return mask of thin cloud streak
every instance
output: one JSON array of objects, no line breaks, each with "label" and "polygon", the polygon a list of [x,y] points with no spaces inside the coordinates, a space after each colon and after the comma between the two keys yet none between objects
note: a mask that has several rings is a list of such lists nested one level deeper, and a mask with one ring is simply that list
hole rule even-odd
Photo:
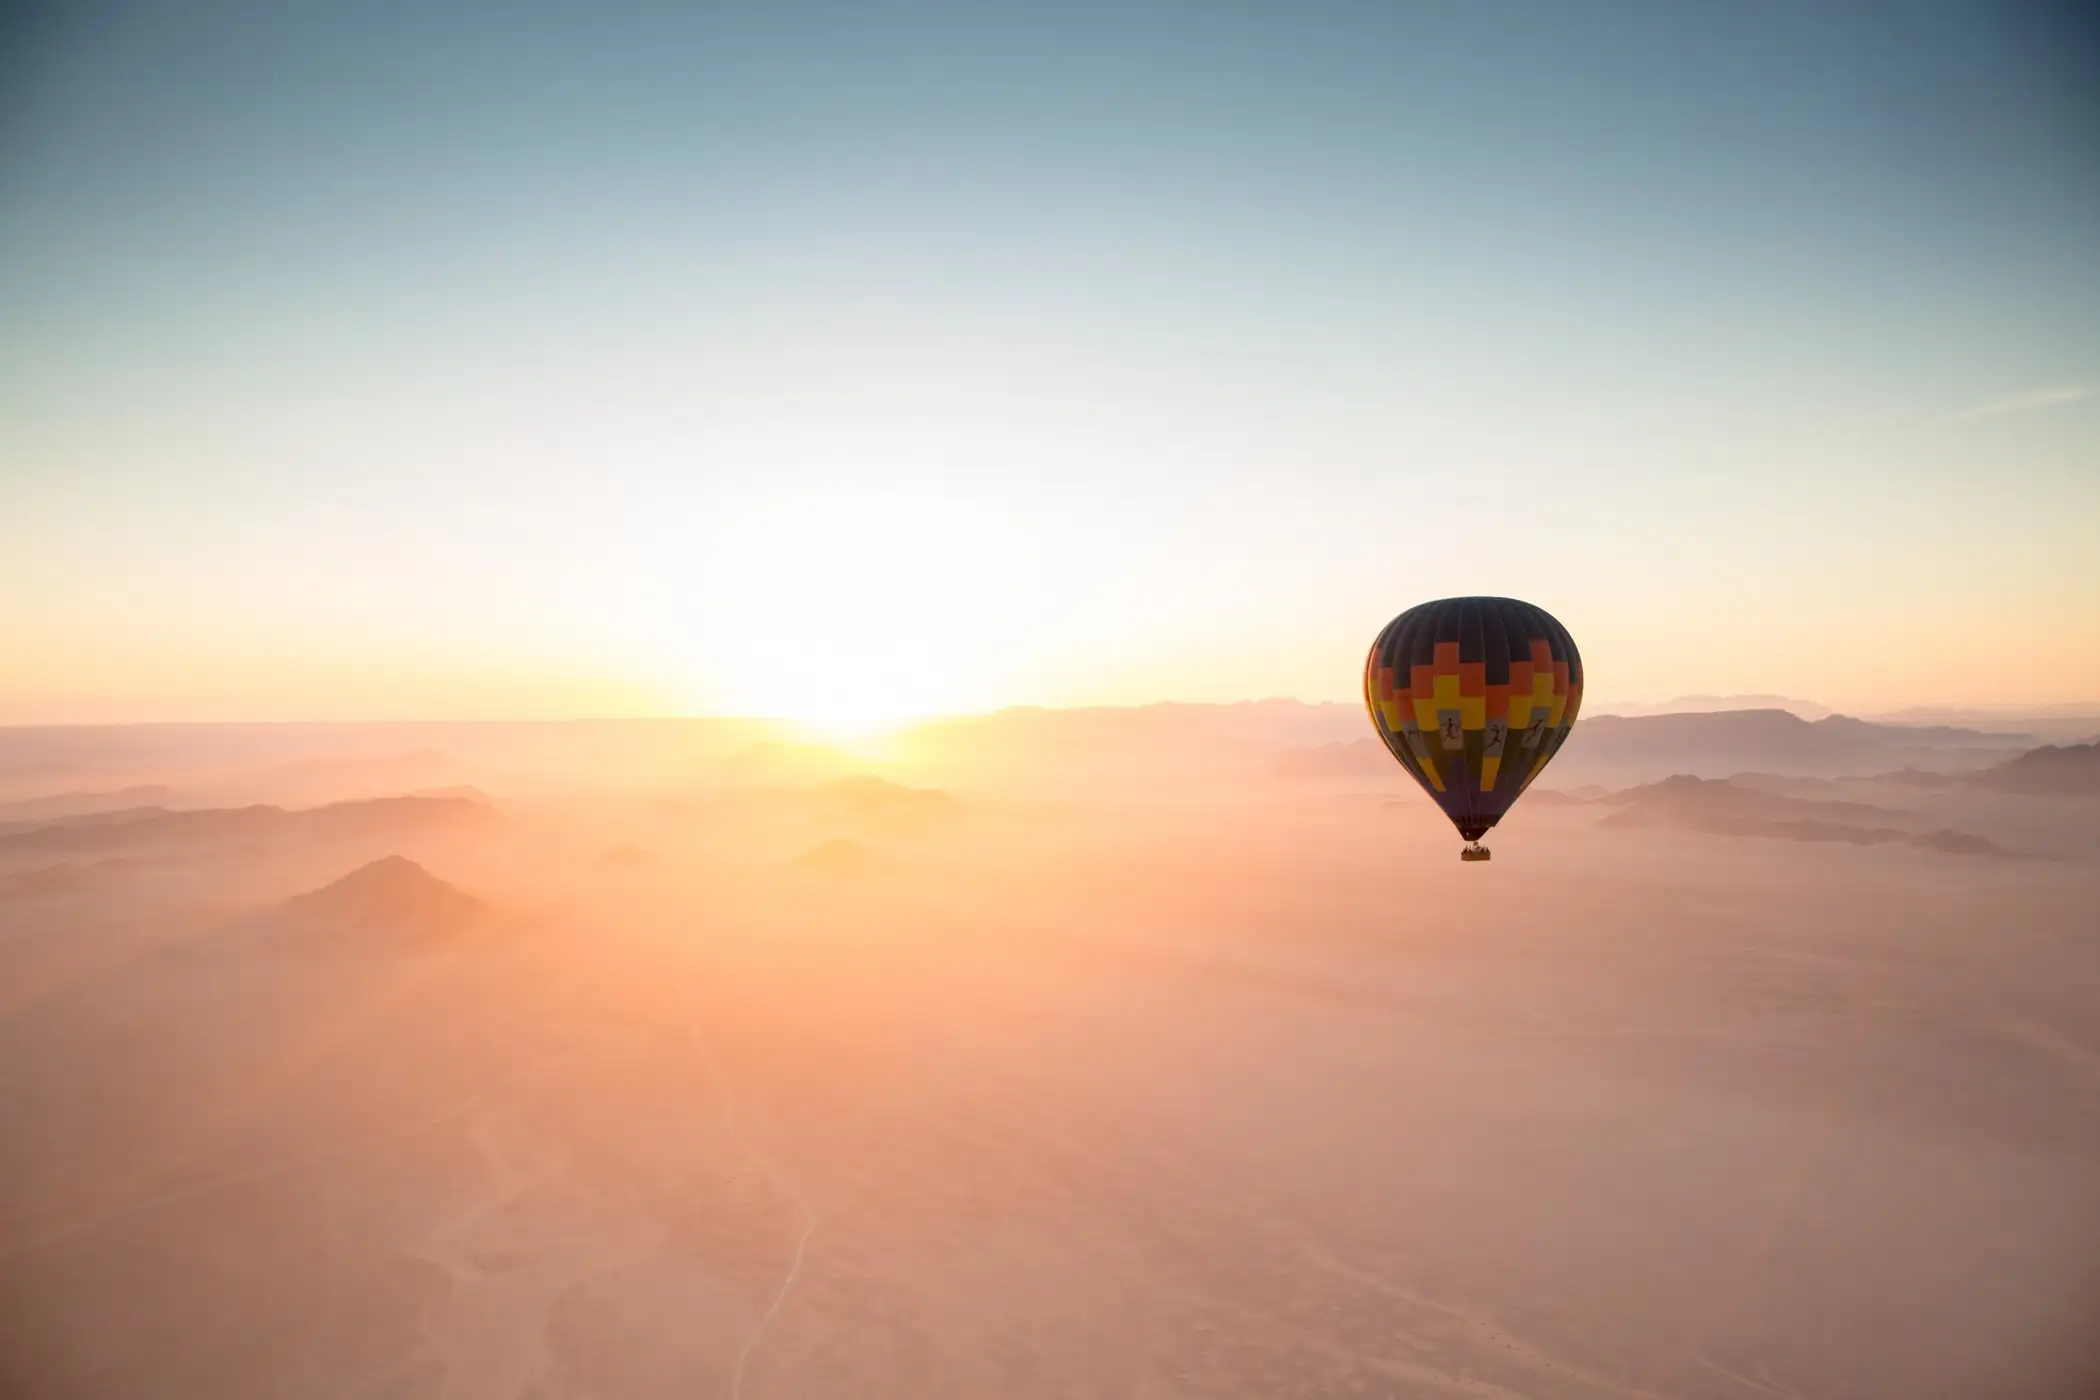
[{"label": "thin cloud streak", "polygon": [[2084,400],[2092,396],[2094,390],[2085,386],[2063,386],[2021,392],[1974,406],[1955,415],[1954,422],[2032,411]]}]

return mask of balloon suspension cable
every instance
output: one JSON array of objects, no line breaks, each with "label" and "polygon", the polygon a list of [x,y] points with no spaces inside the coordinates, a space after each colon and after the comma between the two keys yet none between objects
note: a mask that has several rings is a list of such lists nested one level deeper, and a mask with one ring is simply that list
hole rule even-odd
[{"label": "balloon suspension cable", "polygon": [[1467,862],[1486,861],[1491,859],[1491,851],[1475,840],[1461,850],[1461,860]]}]

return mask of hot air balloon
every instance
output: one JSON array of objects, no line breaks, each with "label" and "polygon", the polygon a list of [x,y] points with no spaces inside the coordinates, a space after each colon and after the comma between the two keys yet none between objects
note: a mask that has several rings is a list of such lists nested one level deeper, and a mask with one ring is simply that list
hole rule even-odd
[{"label": "hot air balloon", "polygon": [[1580,656],[1567,630],[1545,610],[1518,600],[1495,597],[1461,597],[1426,602],[1407,610],[1384,627],[1370,649],[1364,672],[1365,699],[1373,725],[1391,754],[1444,811],[1468,843],[1460,858],[1470,861],[1487,860],[1490,852],[1479,844],[1563,744],[1577,717],[1583,684]]}]

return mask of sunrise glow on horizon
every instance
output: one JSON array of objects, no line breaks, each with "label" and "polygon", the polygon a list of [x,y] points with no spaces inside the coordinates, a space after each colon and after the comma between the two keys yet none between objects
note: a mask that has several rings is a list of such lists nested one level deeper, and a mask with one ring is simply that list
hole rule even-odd
[{"label": "sunrise glow on horizon", "polygon": [[38,59],[8,99],[0,248],[0,722],[762,714],[848,738],[918,717],[1031,705],[1352,698],[1371,636],[1413,602],[1470,592],[1523,596],[1553,610],[1581,643],[1597,705],[1694,693],[1792,695],[1847,709],[2100,702],[2100,181],[2081,76],[2043,23],[1981,7],[1926,5],[1901,32],[1811,8],[1699,18],[1616,4],[1584,16],[1338,7],[1319,24],[1261,8],[788,14],[768,8],[513,21],[507,8],[59,12],[24,29]]}]

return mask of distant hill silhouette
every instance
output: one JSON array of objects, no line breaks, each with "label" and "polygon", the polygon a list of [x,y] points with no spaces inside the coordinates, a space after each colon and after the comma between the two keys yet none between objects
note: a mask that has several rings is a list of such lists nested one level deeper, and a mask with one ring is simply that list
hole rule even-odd
[{"label": "distant hill silhouette", "polygon": [[1677,774],[1663,781],[1612,793],[1596,800],[1602,805],[1629,809],[1645,814],[1675,814],[1701,817],[1720,816],[1762,819],[1777,819],[1807,816],[1858,823],[1875,821],[1902,824],[1916,821],[1908,812],[1855,801],[1810,799],[1784,794],[1739,778],[1711,779]]},{"label": "distant hill silhouette", "polygon": [[1938,829],[1909,837],[1910,844],[1951,854],[2008,856],[2015,853],[1982,836],[1950,829]]},{"label": "distant hill silhouette", "polygon": [[1617,703],[1598,705],[1597,713],[1631,717],[1642,717],[1658,715],[1756,710],[1783,710],[1812,721],[1837,713],[1830,707],[1814,702],[1781,695],[1769,694],[1722,696],[1695,693],[1656,703]]},{"label": "distant hill silhouette", "polygon": [[729,754],[708,757],[700,761],[697,768],[715,782],[742,787],[812,782],[831,778],[850,766],[851,760],[837,750],[821,745],[774,740],[756,742]]},{"label": "distant hill silhouette", "polygon": [[1955,726],[1988,732],[2030,735],[2037,739],[2058,742],[2066,740],[2083,741],[2100,735],[2100,704],[2045,707],[2032,712],[1950,707],[1915,707],[1868,716],[1877,722],[1894,725]]},{"label": "distant hill silhouette", "polygon": [[431,789],[443,782],[455,766],[448,756],[432,747],[412,751],[369,755],[305,757],[245,774],[233,780],[229,787],[240,795],[291,803],[351,800],[377,795]]},{"label": "distant hill silhouette", "polygon": [[962,803],[940,789],[916,788],[869,775],[854,775],[821,785],[801,796],[817,816],[849,820],[865,830],[897,834],[921,831],[955,822],[963,813]]},{"label": "distant hill silhouette", "polygon": [[21,833],[42,828],[80,828],[119,825],[143,818],[169,814],[170,809],[162,806],[141,806],[79,812],[49,817],[39,820],[0,824],[0,836]]},{"label": "distant hill silhouette", "polygon": [[332,804],[298,811],[269,806],[178,811],[155,807],[60,821],[26,830],[0,832],[0,855],[57,854],[151,846],[192,848],[229,842],[280,839],[329,839],[390,834],[398,831],[466,827],[494,820],[494,810],[486,804],[459,797],[395,797]]},{"label": "distant hill silhouette", "polygon": [[1981,836],[1946,829],[1926,831],[1916,829],[1917,819],[1908,813],[1864,803],[1805,799],[1721,779],[1677,775],[1662,781],[1611,794],[1599,802],[1616,809],[1598,824],[1610,828],[1700,832],[1704,834],[1864,845],[1909,844],[1953,854],[2011,855],[2009,851]]},{"label": "distant hill silhouette", "polygon": [[1983,766],[2022,743],[2021,737],[1942,726],[1924,727],[1878,724],[1837,714],[1811,722],[1781,709],[1635,717],[1601,716],[1581,718],[1555,763],[1555,773],[1602,769],[1665,771],[1716,776],[1745,771],[1819,775],[1864,774],[1916,763],[1954,768]]},{"label": "distant hill silhouette", "polygon": [[1912,726],[1880,724],[1835,713],[1812,722],[1779,708],[1628,717],[1605,715],[1580,720],[1574,733],[1587,736],[1591,749],[1618,747],[1646,751],[1675,746],[1741,748],[1815,760],[1844,756],[1847,752],[1915,747],[2004,748],[2021,737],[1946,726]]},{"label": "distant hill silhouette", "polygon": [[460,798],[487,806],[495,806],[494,799],[480,789],[468,784],[457,784],[419,789],[408,795],[424,798]]},{"label": "distant hill silhouette", "polygon": [[1524,797],[1527,805],[1533,809],[1556,806],[1580,806],[1596,800],[1581,794],[1548,788],[1533,787],[1525,792]]},{"label": "distant hill silhouette", "polygon": [[319,926],[338,929],[382,929],[399,933],[423,935],[457,932],[477,922],[488,911],[485,903],[435,876],[414,861],[398,855],[390,855],[371,862],[325,886],[286,902],[283,911],[302,927]]},{"label": "distant hill silhouette", "polygon": [[1952,775],[1909,767],[1873,775],[1872,781],[1910,787],[1933,789],[1955,786],[1960,779]]},{"label": "distant hill silhouette", "polygon": [[107,791],[68,792],[0,803],[0,825],[28,824],[102,812],[164,805],[173,792],[169,787],[158,785],[142,785]]},{"label": "distant hill silhouette", "polygon": [[2100,794],[2100,742],[2065,746],[2048,745],[2028,751],[2004,763],[1969,777],[1970,785],[1997,791],[2037,795],[2067,795]]},{"label": "distant hill silhouette", "polygon": [[[1789,776],[1867,774],[1917,762],[1969,769],[1989,764],[2022,744],[2021,737],[1948,727],[1919,727],[1877,724],[1836,714],[1814,722],[1780,709],[1631,715],[1583,715],[1549,771],[1549,780],[1567,784],[1600,778],[1656,777],[1678,772],[1718,777],[1749,771]],[[1272,767],[1287,775],[1308,778],[1390,777],[1398,770],[1378,739],[1369,736],[1346,741],[1293,748],[1272,759]]]},{"label": "distant hill silhouette", "polygon": [[1726,775],[1729,781],[1737,786],[1793,796],[1821,799],[1839,799],[1883,786],[1929,790],[1945,789],[1959,786],[1963,779],[1958,775],[1906,767],[1898,770],[1833,778],[1751,771]]}]

